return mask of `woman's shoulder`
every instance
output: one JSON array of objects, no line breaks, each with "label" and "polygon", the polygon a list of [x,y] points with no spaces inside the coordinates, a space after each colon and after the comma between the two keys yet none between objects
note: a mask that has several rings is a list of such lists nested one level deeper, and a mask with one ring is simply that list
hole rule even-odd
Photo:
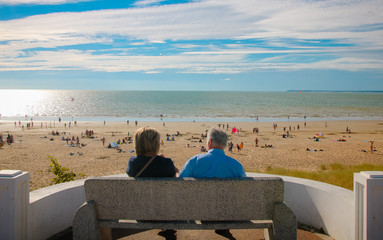
[{"label": "woman's shoulder", "polygon": [[162,156],[158,155],[156,158],[156,161],[161,164],[169,165],[173,165],[174,167],[174,163],[171,158],[169,158]]},{"label": "woman's shoulder", "polygon": [[138,160],[136,159],[139,159],[139,156],[131,156],[129,159],[130,163],[132,161]]},{"label": "woman's shoulder", "polygon": [[160,160],[161,161],[172,161],[171,158],[169,158],[159,155],[157,155],[156,159]]}]

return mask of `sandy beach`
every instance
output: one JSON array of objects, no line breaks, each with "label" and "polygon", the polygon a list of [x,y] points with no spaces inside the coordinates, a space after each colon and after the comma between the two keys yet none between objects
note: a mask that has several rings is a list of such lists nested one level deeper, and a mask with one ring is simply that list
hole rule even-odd
[{"label": "sandy beach", "polygon": [[[348,165],[356,165],[364,163],[383,165],[383,121],[321,121],[315,122],[307,121],[305,127],[304,122],[278,122],[275,131],[271,122],[236,123],[188,122],[138,122],[137,127],[133,121],[124,122],[78,122],[69,126],[69,122],[33,122],[33,127],[27,128],[27,122],[16,123],[7,121],[0,121],[0,133],[5,141],[9,133],[14,136],[14,143],[4,145],[0,151],[0,169],[16,169],[29,172],[31,180],[30,191],[52,184],[53,174],[49,169],[50,162],[49,156],[56,158],[60,164],[77,174],[82,173],[85,177],[118,174],[125,173],[128,160],[134,153],[134,143],[125,143],[118,145],[121,151],[111,148],[107,148],[108,143],[121,141],[125,138],[132,137],[136,129],[145,126],[150,126],[156,128],[160,131],[163,142],[160,153],[172,159],[177,167],[181,169],[185,162],[192,156],[201,152],[201,146],[205,146],[205,140],[201,136],[211,127],[224,128],[228,133],[234,145],[243,143],[243,148],[239,153],[234,146],[234,152],[230,152],[226,149],[227,154],[235,158],[241,162],[247,171],[261,171],[269,166],[314,171],[322,166],[337,163]],[[80,146],[71,146],[63,139],[75,138],[74,145],[79,140]],[[85,136],[86,130],[95,132],[92,139]],[[374,141],[373,148],[378,151],[370,153],[370,141]],[[253,132],[253,128],[259,128],[258,134]],[[256,137],[258,141],[258,147],[254,147]],[[231,133],[234,127],[239,130],[235,133]],[[106,139],[104,147],[102,141],[102,137]],[[289,137],[282,137],[289,131]],[[319,137],[318,141],[314,141],[314,136]],[[60,133],[52,136],[52,131]],[[347,134],[346,127],[352,132]],[[166,134],[170,134],[168,142]]]}]

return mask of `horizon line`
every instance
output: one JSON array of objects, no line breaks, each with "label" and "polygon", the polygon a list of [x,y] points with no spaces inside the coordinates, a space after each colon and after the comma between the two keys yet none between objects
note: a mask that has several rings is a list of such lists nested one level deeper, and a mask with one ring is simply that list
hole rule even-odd
[{"label": "horizon line", "polygon": [[346,92],[377,93],[383,93],[383,90],[316,90],[304,89],[296,90],[298,89],[282,90],[176,90],[150,89],[149,90],[143,89],[50,89],[30,88],[0,88],[0,90],[36,90],[45,91],[43,90],[50,91],[154,91],[181,92],[303,92],[337,92],[341,92],[348,93]]}]

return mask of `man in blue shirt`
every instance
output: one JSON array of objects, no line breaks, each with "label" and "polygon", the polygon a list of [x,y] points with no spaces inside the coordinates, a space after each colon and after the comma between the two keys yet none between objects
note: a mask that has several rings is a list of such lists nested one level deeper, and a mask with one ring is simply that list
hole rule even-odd
[{"label": "man in blue shirt", "polygon": [[179,177],[210,178],[246,177],[246,175],[243,166],[236,160],[230,157],[225,155],[224,149],[227,145],[228,139],[228,135],[223,131],[215,128],[211,128],[208,132],[207,137],[207,148],[208,152],[203,154],[199,154],[189,159],[181,171]]},{"label": "man in blue shirt", "polygon": [[[236,160],[230,157],[225,155],[224,149],[227,145],[228,139],[228,135],[223,131],[215,128],[211,128],[207,134],[207,148],[208,152],[203,154],[196,155],[188,160],[181,171],[179,177],[209,178],[213,178],[246,177],[246,174],[242,165]],[[229,239],[233,239],[232,235],[228,229],[219,229],[214,232],[225,237]]]}]

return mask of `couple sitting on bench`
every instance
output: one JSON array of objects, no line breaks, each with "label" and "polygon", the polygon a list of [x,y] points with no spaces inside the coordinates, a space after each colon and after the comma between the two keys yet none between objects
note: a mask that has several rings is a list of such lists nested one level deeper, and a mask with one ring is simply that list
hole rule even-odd
[{"label": "couple sitting on bench", "polygon": [[[160,134],[156,129],[144,127],[137,130],[134,137],[135,143],[135,147],[137,155],[130,158],[126,172],[130,177],[176,177],[179,175],[180,178],[186,177],[201,178],[223,178],[246,177],[245,171],[242,165],[237,160],[225,155],[224,149],[228,141],[228,135],[223,131],[218,129],[212,128],[207,132],[207,153],[200,154],[190,158],[179,173],[172,160],[158,155],[160,146]],[[175,234],[175,230],[160,231],[159,235],[164,236]],[[218,229],[215,233],[222,235],[230,235],[229,230],[222,230]]]},{"label": "couple sitting on bench", "polygon": [[229,229],[265,229],[265,239],[279,239],[290,240],[297,238],[297,226],[295,214],[284,204],[284,181],[278,177],[246,177],[243,166],[236,160],[225,155],[223,149],[227,145],[228,137],[226,133],[220,130],[212,128],[207,135],[207,144],[208,152],[197,155],[189,159],[178,175],[178,170],[170,159],[158,155],[160,143],[160,134],[154,128],[142,128],[137,130],[134,138],[137,155],[130,158],[126,172],[131,178],[121,177],[96,177],[87,179],[84,184],[86,201],[76,212],[73,222],[73,239],[100,239],[104,236],[111,239],[111,228],[147,229],[163,229],[159,234],[167,239],[176,239],[176,231],[171,229],[214,229],[216,233],[233,240]]}]

